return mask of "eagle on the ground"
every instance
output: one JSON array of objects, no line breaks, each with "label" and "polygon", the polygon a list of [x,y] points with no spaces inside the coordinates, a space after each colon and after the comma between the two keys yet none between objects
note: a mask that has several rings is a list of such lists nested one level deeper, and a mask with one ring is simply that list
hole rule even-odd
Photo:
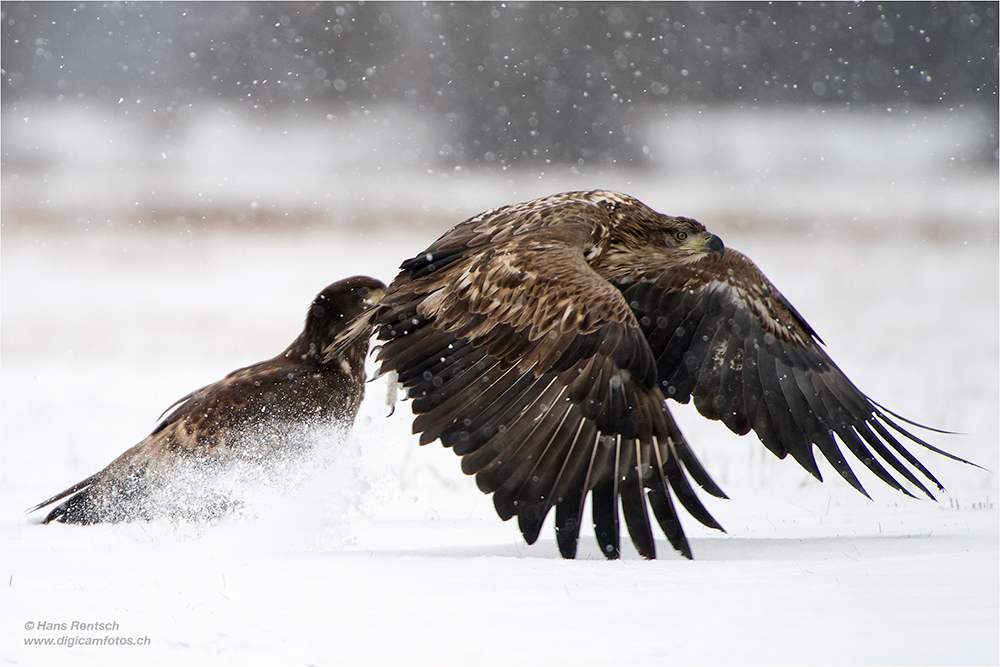
[{"label": "eagle on the ground", "polygon": [[[352,425],[364,393],[368,337],[360,338],[331,357],[324,352],[341,330],[380,299],[386,285],[372,277],[356,276],[331,284],[315,297],[307,313],[304,330],[279,356],[232,372],[223,379],[186,395],[166,410],[176,407],[146,438],[113,461],[109,466],[29,510],[34,511],[65,499],[48,513],[44,521],[83,524],[151,519],[164,515],[203,519],[225,510],[212,495],[212,487],[226,465],[241,461],[257,467],[295,446],[301,428],[332,421]],[[195,474],[196,501],[177,499],[183,476]]]},{"label": "eagle on the ground", "polygon": [[421,445],[439,440],[462,457],[461,466],[492,499],[501,519],[516,517],[526,542],[534,544],[546,515],[554,507],[557,545],[564,558],[575,557],[585,499],[590,493],[595,536],[606,558],[619,557],[619,501],[632,542],[644,558],[656,557],[647,506],[674,548],[689,559],[692,554],[670,495],[703,525],[722,529],[697,497],[690,480],[715,497],[726,497],[697,460],[664,401],[693,402],[700,413],[742,435],[752,430],[777,457],[789,455],[820,480],[813,447],[857,490],[867,495],[844,456],[842,444],[889,486],[910,494],[892,471],[931,498],[921,476],[940,489],[942,484],[899,442],[903,438],[955,459],[907,431],[893,418],[913,424],[866,398],[828,357],[816,332],[746,256],[727,248],[697,220],[660,214],[632,197],[609,191],[566,192],[488,211],[455,226],[423,252],[406,261],[379,304],[362,318],[354,333],[362,336],[378,327],[380,373],[395,372],[411,401]]}]

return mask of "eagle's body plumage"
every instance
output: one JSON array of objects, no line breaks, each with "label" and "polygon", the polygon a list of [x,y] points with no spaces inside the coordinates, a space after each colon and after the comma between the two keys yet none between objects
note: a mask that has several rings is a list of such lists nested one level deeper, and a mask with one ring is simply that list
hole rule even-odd
[{"label": "eagle's body plumage", "polygon": [[410,397],[421,445],[438,439],[462,457],[462,469],[493,497],[497,513],[505,520],[516,515],[524,538],[533,544],[548,512],[554,507],[557,543],[565,558],[575,555],[585,499],[590,493],[595,534],[606,557],[619,556],[618,500],[630,535],[641,556],[656,556],[646,501],[672,545],[688,558],[692,555],[670,496],[707,527],[720,527],[698,499],[690,479],[714,496],[725,497],[698,462],[670,414],[665,399],[694,402],[700,413],[743,435],[752,429],[779,458],[788,454],[819,479],[813,446],[858,490],[865,492],[841,452],[841,443],[886,483],[906,492],[887,467],[930,496],[921,476],[940,489],[940,482],[900,443],[900,436],[942,453],[903,429],[855,387],[825,353],[815,332],[748,258],[730,249],[695,220],[659,214],[632,197],[607,191],[565,193],[488,211],[456,226],[418,256],[404,262],[381,303],[365,317],[379,329],[381,372],[395,372]]},{"label": "eagle's body plumage", "polygon": [[[331,359],[325,359],[324,349],[346,324],[369,308],[383,292],[383,283],[361,275],[329,285],[313,300],[303,331],[284,352],[271,359],[234,371],[219,381],[192,392],[175,403],[172,411],[148,436],[101,471],[38,505],[34,510],[68,498],[50,511],[44,521],[84,524],[149,519],[179,511],[170,501],[184,471],[197,473],[199,483],[210,487],[220,470],[232,462],[264,462],[296,446],[295,439],[307,426],[330,421],[352,424],[363,396],[368,339],[359,339]],[[201,518],[218,508],[208,502],[204,507],[184,507],[190,517]]]}]

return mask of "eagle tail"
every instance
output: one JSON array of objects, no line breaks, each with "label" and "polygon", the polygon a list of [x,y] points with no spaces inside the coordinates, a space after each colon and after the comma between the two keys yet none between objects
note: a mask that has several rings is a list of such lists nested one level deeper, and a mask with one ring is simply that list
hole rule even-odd
[{"label": "eagle tail", "polygon": [[92,508],[88,514],[92,514],[93,503],[87,491],[98,478],[98,474],[95,474],[66,489],[58,494],[34,506],[25,512],[29,514],[63,499],[69,496],[73,496],[50,511],[42,523],[46,524],[54,521],[70,523],[91,523],[93,520],[83,520],[88,513],[83,511],[85,504]]},{"label": "eagle tail", "polygon": [[42,522],[46,524],[53,522],[87,525],[101,522],[95,501],[88,487],[52,509]]}]

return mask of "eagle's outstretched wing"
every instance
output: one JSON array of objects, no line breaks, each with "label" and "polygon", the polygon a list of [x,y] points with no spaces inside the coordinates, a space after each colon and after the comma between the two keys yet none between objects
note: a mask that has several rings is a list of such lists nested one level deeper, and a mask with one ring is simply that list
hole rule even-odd
[{"label": "eagle's outstretched wing", "polygon": [[721,257],[713,255],[682,267],[647,267],[616,283],[635,314],[657,364],[658,383],[665,396],[686,404],[691,398],[702,416],[721,421],[740,435],[753,429],[766,447],[781,459],[789,454],[817,479],[822,478],[813,455],[814,444],[841,476],[859,491],[868,495],[848,464],[834,436],[883,481],[908,495],[913,495],[884,467],[883,462],[930,498],[934,496],[901,458],[941,490],[943,485],[900,443],[899,435],[952,459],[961,460],[914,436],[887,415],[892,414],[866,397],[829,358],[815,332],[751,261],[731,248]]},{"label": "eagle's outstretched wing", "polygon": [[829,359],[809,325],[746,257],[724,247],[695,220],[658,214],[633,198],[609,191],[565,193],[488,211],[453,228],[421,254],[405,262],[379,308],[369,313],[382,341],[381,371],[395,371],[413,401],[414,429],[423,445],[437,439],[463,457],[462,466],[489,493],[504,520],[516,515],[526,540],[534,543],[546,514],[554,507],[558,546],[565,557],[574,556],[585,497],[590,493],[596,537],[607,557],[618,556],[618,498],[631,538],[642,556],[655,556],[646,501],[675,549],[690,557],[690,550],[673,507],[672,494],[702,524],[719,527],[695,495],[689,477],[712,495],[725,497],[695,458],[666,408],[665,398],[694,402],[700,412],[743,435],[752,429],[777,456],[789,454],[819,478],[811,447],[817,446],[846,480],[863,492],[835,437],[890,486],[906,491],[882,463],[930,496],[918,474],[940,487],[939,481],[901,444],[899,435],[945,455],[903,428],[888,415],[907,422],[865,397]]},{"label": "eagle's outstretched wing", "polygon": [[[534,224],[531,211],[513,219],[504,208],[475,227],[466,224],[402,266],[403,271],[382,302],[378,319],[383,370],[394,369],[413,400],[414,428],[424,444],[438,439],[461,455],[463,471],[475,475],[482,491],[493,493],[496,510],[504,520],[516,515],[527,542],[533,543],[549,510],[555,506],[557,538],[563,556],[575,555],[584,499],[592,491],[594,527],[605,556],[618,556],[618,497],[631,537],[642,556],[656,555],[643,492],[671,543],[685,555],[691,555],[667,489],[704,525],[719,527],[695,495],[683,469],[711,494],[723,495],[695,459],[665,407],[653,357],[635,317],[620,291],[589,267],[584,253],[602,209],[572,203],[558,211],[559,225]],[[485,241],[461,246],[455,237]],[[492,229],[504,230],[497,241]],[[495,224],[501,215],[507,227]]]}]

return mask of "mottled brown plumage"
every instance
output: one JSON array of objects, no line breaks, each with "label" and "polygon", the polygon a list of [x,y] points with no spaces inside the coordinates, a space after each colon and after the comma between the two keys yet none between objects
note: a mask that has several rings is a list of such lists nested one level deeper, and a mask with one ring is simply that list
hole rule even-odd
[{"label": "mottled brown plumage", "polygon": [[714,496],[726,497],[697,461],[666,407],[665,397],[687,403],[692,397],[699,411],[742,435],[752,429],[779,458],[790,454],[818,479],[812,446],[817,447],[841,475],[863,493],[834,436],[888,485],[906,491],[880,461],[930,496],[918,473],[940,488],[938,481],[903,446],[895,433],[943,454],[901,428],[851,383],[822,350],[819,337],[747,257],[730,249],[695,220],[659,214],[633,198],[612,191],[568,192],[488,211],[456,226],[419,255],[403,263],[380,305],[366,316],[384,343],[379,355],[382,372],[396,371],[411,400],[421,444],[439,440],[462,457],[462,467],[492,499],[503,520],[516,516],[526,541],[533,543],[549,510],[554,507],[558,547],[565,558],[575,556],[584,502],[590,493],[596,538],[609,559],[619,556],[618,502],[634,545],[645,558],[656,556],[646,503],[673,546],[685,556],[692,556],[670,495],[704,525],[720,528],[697,497],[688,478]]},{"label": "mottled brown plumage", "polygon": [[[226,498],[212,489],[222,469],[236,462],[260,466],[300,445],[304,433],[312,426],[333,421],[352,424],[364,393],[367,338],[359,338],[331,358],[325,359],[324,350],[350,322],[376,302],[386,286],[373,278],[359,276],[336,282],[322,291],[311,304],[302,333],[278,357],[235,371],[217,382],[192,392],[172,405],[176,407],[149,436],[119,457],[103,470],[36,506],[33,511],[71,496],[49,512],[45,520],[81,524],[149,519],[164,515],[203,519],[225,509]],[[195,485],[194,493],[182,486]]]}]

